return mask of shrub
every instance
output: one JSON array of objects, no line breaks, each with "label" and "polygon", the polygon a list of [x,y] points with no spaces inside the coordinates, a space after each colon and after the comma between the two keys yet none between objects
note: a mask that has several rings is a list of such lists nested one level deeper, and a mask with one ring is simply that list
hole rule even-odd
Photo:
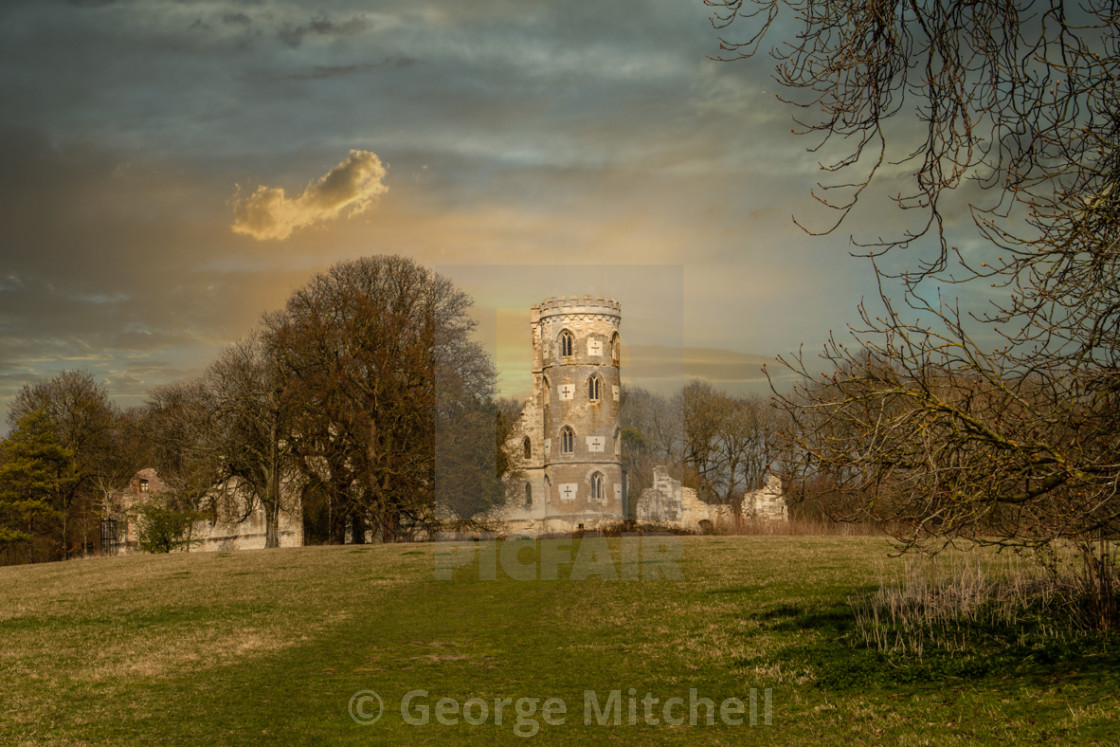
[{"label": "shrub", "polygon": [[141,520],[140,524],[138,542],[141,550],[150,553],[168,553],[179,548],[188,549],[191,544],[199,540],[191,540],[190,531],[192,523],[199,518],[198,511],[183,510],[155,503],[140,506],[137,511]]}]

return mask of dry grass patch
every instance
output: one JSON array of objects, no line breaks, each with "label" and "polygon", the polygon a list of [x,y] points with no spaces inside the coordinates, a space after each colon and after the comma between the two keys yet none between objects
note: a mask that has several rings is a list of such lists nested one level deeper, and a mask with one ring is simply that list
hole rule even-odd
[{"label": "dry grass patch", "polygon": [[[133,557],[0,570],[0,726],[6,742],[44,744],[258,744],[267,740],[293,744],[524,743],[506,726],[420,727],[405,724],[394,708],[406,691],[423,687],[435,698],[564,697],[573,715],[565,726],[541,730],[547,743],[790,744],[1008,742],[1100,741],[1119,707],[1117,675],[1107,670],[1045,669],[948,672],[851,644],[855,618],[847,601],[875,591],[886,574],[906,567],[879,537],[684,537],[680,580],[604,581],[599,579],[543,581],[483,580],[475,567],[462,567],[452,581],[436,580],[433,545],[309,548],[264,552]],[[662,698],[688,696],[690,688],[715,699],[772,688],[775,723],[767,728],[630,726],[585,728],[582,724],[582,693],[630,689]],[[347,713],[351,695],[366,688],[380,692],[391,709],[375,727],[358,727]]]}]

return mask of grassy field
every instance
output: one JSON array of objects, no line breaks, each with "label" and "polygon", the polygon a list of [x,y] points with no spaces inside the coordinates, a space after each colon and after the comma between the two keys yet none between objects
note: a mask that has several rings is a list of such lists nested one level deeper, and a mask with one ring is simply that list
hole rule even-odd
[{"label": "grassy field", "polygon": [[[304,548],[254,552],[125,557],[0,569],[0,742],[7,744],[314,744],[521,743],[524,733],[543,744],[1039,744],[1114,744],[1120,741],[1120,656],[1106,643],[906,657],[885,656],[853,643],[850,599],[875,589],[897,563],[884,540],[870,537],[765,537],[685,537],[678,561],[642,565],[641,571],[680,569],[681,580],[572,580],[568,565],[560,565],[559,579],[513,580],[499,569],[492,581],[485,566],[495,545],[482,545],[483,562],[453,568],[450,581],[436,577],[449,556],[441,545]],[[470,720],[483,723],[438,724],[435,704],[443,697],[466,709]],[[604,575],[634,575],[616,540]],[[707,725],[704,704],[689,724],[690,691],[715,704],[715,724]],[[400,701],[416,690],[408,718],[422,721],[421,705],[429,708],[429,724],[406,724]],[[609,723],[585,724],[587,690]],[[385,712],[374,724],[357,723],[378,713],[375,701],[363,690],[379,693]],[[567,556],[568,542],[548,540],[540,550]],[[645,723],[645,693],[659,700],[648,707],[657,724]],[[611,691],[618,691],[621,721],[614,724]],[[674,697],[667,715],[684,724],[664,724],[664,702]],[[717,708],[726,700],[729,722],[724,724]],[[532,571],[533,552],[521,551]]]}]

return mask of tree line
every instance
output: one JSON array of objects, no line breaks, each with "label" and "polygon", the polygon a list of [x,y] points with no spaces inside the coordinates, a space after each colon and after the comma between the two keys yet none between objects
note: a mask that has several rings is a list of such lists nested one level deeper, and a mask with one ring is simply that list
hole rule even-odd
[{"label": "tree line", "polygon": [[761,488],[769,474],[782,472],[783,464],[779,447],[779,431],[784,420],[767,398],[757,395],[738,396],[722,391],[703,381],[693,379],[673,395],[663,396],[639,387],[623,386],[620,412],[623,462],[631,502],[635,501],[643,490],[651,486],[654,466],[665,466],[671,474],[680,476],[683,486],[697,490],[698,497],[709,503],[726,504],[739,511],[744,493]]},{"label": "tree line", "polygon": [[[0,445],[0,553],[5,562],[30,562],[71,557],[94,550],[112,499],[141,468],[154,467],[167,490],[144,518],[160,534],[145,545],[164,550],[174,546],[174,527],[223,512],[260,510],[265,517],[266,547],[278,546],[280,513],[296,498],[301,508],[307,542],[362,542],[368,531],[383,541],[396,541],[415,529],[435,529],[446,516],[471,517],[502,501],[519,470],[505,446],[521,404],[495,397],[495,373],[490,359],[472,338],[471,299],[445,279],[406,258],[372,257],[338,264],[293,293],[283,308],[267,314],[241,339],[225,348],[199,377],[153,388],[143,406],[121,409],[110,400],[106,386],[87,372],[69,371],[21,389],[7,415],[13,431]],[[737,505],[744,492],[757,488],[778,465],[775,412],[762,397],[735,397],[696,380],[670,398],[625,386],[621,411],[624,466],[633,498],[652,483],[653,466],[664,465],[709,502]]]},{"label": "tree line", "polygon": [[0,446],[0,553],[6,562],[35,562],[88,552],[96,543],[107,502],[141,467],[155,467],[167,487],[165,504],[186,519],[213,514],[231,486],[244,499],[243,510],[263,509],[268,548],[278,545],[278,520],[287,496],[299,497],[311,542],[363,542],[367,529],[386,542],[399,539],[406,530],[437,525],[436,495],[454,513],[468,517],[505,497],[505,483],[516,471],[502,449],[517,408],[495,397],[495,373],[486,352],[472,339],[471,299],[446,279],[404,257],[380,256],[339,263],[292,294],[283,308],[265,315],[257,327],[225,349],[200,377],[154,388],[143,406],[121,410],[110,401],[106,387],[87,372],[71,371],[21,389],[8,415],[12,431]]}]

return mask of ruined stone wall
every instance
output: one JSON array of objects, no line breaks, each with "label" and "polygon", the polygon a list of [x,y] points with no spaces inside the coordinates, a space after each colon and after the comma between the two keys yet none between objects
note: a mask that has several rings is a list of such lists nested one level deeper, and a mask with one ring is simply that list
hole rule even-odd
[{"label": "ruined stone wall", "polygon": [[635,518],[639,524],[648,524],[692,531],[705,530],[732,519],[729,507],[708,504],[700,500],[695,490],[683,487],[680,481],[671,478],[667,469],[659,465],[653,469],[653,486],[643,491],[635,507]]},{"label": "ruined stone wall", "polygon": [[[695,490],[682,487],[681,482],[671,478],[665,467],[657,466],[654,470],[654,481],[651,487],[643,491],[635,507],[635,518],[639,524],[648,524],[692,531],[726,528],[732,528],[737,520],[731,506],[705,503],[698,498]],[[744,494],[741,505],[741,517],[746,521],[767,520],[787,521],[787,509],[779,478],[770,475],[764,488]]]},{"label": "ruined stone wall", "polygon": [[751,519],[788,521],[788,508],[782,491],[781,480],[777,477],[772,475],[767,478],[767,484],[758,490],[745,494],[742,507],[744,517]]},{"label": "ruined stone wall", "polygon": [[[246,497],[232,485],[230,498],[221,508],[213,521],[206,519],[194,522],[191,529],[191,551],[216,551],[264,549],[266,545],[265,511],[258,503],[250,511],[246,511]],[[278,541],[280,547],[303,547],[303,527],[302,514],[295,496],[290,493],[282,499],[282,505],[278,517]]]},{"label": "ruined stone wall", "polygon": [[546,500],[547,492],[544,450],[544,432],[543,419],[545,394],[535,390],[533,395],[525,401],[520,417],[515,425],[507,447],[522,475],[518,485],[511,494],[506,505],[492,510],[489,518],[505,521],[537,521],[545,518],[548,504]]},{"label": "ruined stone wall", "polygon": [[[216,507],[214,517],[193,522],[189,531],[190,544],[189,551],[211,551],[263,549],[266,543],[265,514],[258,502],[250,510],[247,496],[232,483],[217,490],[212,496]],[[168,489],[154,469],[149,468],[140,471],[132,478],[128,488],[112,497],[109,513],[116,522],[118,537],[112,554],[126,554],[138,550],[143,521],[139,508],[146,503],[163,500]],[[278,538],[280,547],[298,547],[304,544],[302,508],[294,486],[289,485],[285,488],[278,520]]]}]

